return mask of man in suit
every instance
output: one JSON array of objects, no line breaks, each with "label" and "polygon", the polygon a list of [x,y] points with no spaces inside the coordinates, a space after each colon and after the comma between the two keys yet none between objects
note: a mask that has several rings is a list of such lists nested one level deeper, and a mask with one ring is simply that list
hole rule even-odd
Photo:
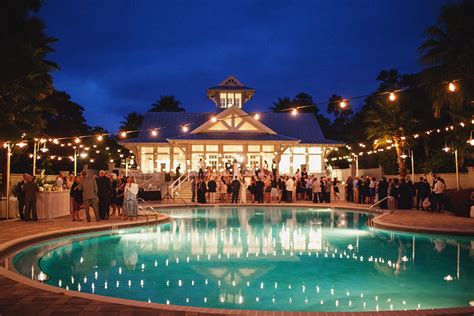
[{"label": "man in suit", "polygon": [[88,222],[92,221],[91,220],[89,210],[92,206],[96,220],[96,221],[100,221],[98,209],[98,188],[96,180],[92,176],[88,176],[87,171],[82,171],[81,175],[83,178],[78,187],[78,190],[82,190],[83,194],[83,205],[85,209],[86,217]]},{"label": "man in suit", "polygon": [[39,190],[38,185],[33,181],[33,177],[28,175],[27,177],[27,181],[23,184],[22,189],[24,193],[25,211],[24,218],[25,222],[30,220],[30,214],[31,212],[33,222],[38,220],[37,216],[36,203],[36,194]]},{"label": "man in suit", "polygon": [[18,201],[18,207],[20,218],[21,220],[25,220],[25,216],[24,212],[25,206],[25,194],[23,190],[23,187],[25,183],[26,183],[29,176],[28,174],[23,174],[22,179],[23,180],[19,182],[16,187],[16,193]]},{"label": "man in suit", "polygon": [[256,189],[255,187],[256,193],[256,201],[259,203],[263,203],[264,195],[264,187],[265,185],[261,178],[258,178],[257,182],[256,183]]},{"label": "man in suit", "polygon": [[240,182],[237,177],[234,177],[234,179],[231,184],[232,190],[232,203],[238,203],[238,198],[240,190]]},{"label": "man in suit", "polygon": [[101,170],[99,173],[99,176],[96,181],[97,181],[98,194],[99,212],[100,219],[104,220],[108,219],[109,215],[110,203],[111,201],[112,187],[110,179],[106,175],[105,171]]}]

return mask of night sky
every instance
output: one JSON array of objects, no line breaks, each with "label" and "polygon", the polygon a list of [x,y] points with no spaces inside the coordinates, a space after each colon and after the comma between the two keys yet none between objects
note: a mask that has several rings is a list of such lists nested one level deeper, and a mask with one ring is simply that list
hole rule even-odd
[{"label": "night sky", "polygon": [[48,0],[40,13],[47,23],[49,35],[59,39],[50,58],[59,63],[61,70],[54,74],[56,88],[67,92],[86,109],[85,114],[89,124],[103,126],[115,132],[123,116],[130,111],[145,112],[160,95],[175,95],[188,112],[213,111],[216,107],[206,97],[206,89],[217,84],[230,74],[234,75],[246,85],[256,89],[255,97],[245,107],[251,111],[267,110],[278,97],[292,96],[303,91],[311,94],[316,102],[324,102],[334,93],[347,97],[371,93],[377,86],[376,77],[380,70],[394,68],[406,73],[420,70],[417,49],[423,38],[423,32],[426,27],[435,23],[440,7],[447,1],[425,0],[387,0],[239,1],[218,1],[88,0]]}]

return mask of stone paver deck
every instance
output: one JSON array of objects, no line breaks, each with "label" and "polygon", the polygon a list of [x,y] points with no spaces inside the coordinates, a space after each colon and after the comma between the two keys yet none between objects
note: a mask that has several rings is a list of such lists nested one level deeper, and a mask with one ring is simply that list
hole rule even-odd
[{"label": "stone paver deck", "polygon": [[[401,312],[400,311],[372,313],[341,313],[265,312],[230,310],[216,310],[200,308],[171,306],[105,297],[65,290],[47,285],[28,279],[2,267],[0,271],[0,315],[130,315],[159,315],[180,316],[231,315],[357,315],[474,315],[474,307]],[[0,253],[20,240],[27,241],[32,237],[45,236],[57,233],[72,233],[86,229],[101,230],[131,224],[113,215],[110,220],[97,222],[74,222],[68,217],[26,223],[16,220],[0,222]],[[385,214],[377,217],[374,221],[376,226],[391,229],[400,229],[400,227],[413,231],[428,230],[434,231],[447,230],[465,234],[470,232],[474,236],[474,219],[456,217],[446,214],[436,214],[411,210],[413,211],[396,211],[395,215]],[[369,206],[344,202],[337,202],[329,204],[323,204],[324,207],[342,207],[352,209],[367,210]],[[180,203],[158,203],[159,207],[177,207]],[[292,206],[320,206],[322,205],[302,202],[292,204]],[[145,219],[138,221],[133,221],[132,225],[145,224]],[[267,206],[286,206],[289,204],[263,204]],[[165,220],[166,216],[162,215],[158,220]],[[149,221],[155,221],[154,217]]]}]

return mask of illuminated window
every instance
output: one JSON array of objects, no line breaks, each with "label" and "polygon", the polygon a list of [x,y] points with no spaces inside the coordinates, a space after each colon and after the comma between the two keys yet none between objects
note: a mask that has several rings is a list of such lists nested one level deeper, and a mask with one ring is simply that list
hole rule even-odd
[{"label": "illuminated window", "polygon": [[217,152],[218,150],[218,145],[206,145],[206,151],[211,152]]},{"label": "illuminated window", "polygon": [[234,98],[235,106],[239,107],[240,109],[242,105],[241,97],[241,94],[240,93],[236,93]]},{"label": "illuminated window", "polygon": [[260,145],[249,145],[248,147],[248,151],[251,152],[260,152]]},{"label": "illuminated window", "polygon": [[192,145],[192,151],[204,151],[204,145]]},{"label": "illuminated window", "polygon": [[243,150],[243,146],[241,145],[224,145],[223,147],[223,151],[228,152],[242,152]]},{"label": "illuminated window", "polygon": [[274,146],[272,145],[263,145],[262,147],[262,151],[267,152],[273,152],[274,150]]}]

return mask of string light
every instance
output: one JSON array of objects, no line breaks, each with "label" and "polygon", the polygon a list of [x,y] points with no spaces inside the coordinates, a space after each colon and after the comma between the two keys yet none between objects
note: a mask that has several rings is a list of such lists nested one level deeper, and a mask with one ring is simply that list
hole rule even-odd
[{"label": "string light", "polygon": [[59,141],[56,137],[53,141],[54,144],[59,144]]},{"label": "string light", "polygon": [[470,132],[470,137],[467,141],[467,143],[471,145],[472,146],[474,146],[474,144],[473,131]]},{"label": "string light", "polygon": [[98,141],[102,141],[103,140],[103,136],[102,135],[98,135],[97,138]]},{"label": "string light", "polygon": [[344,100],[340,102],[339,105],[341,109],[343,109],[347,107],[347,102]]},{"label": "string light", "polygon": [[[80,138],[76,137],[78,138],[75,138],[74,142],[77,144],[80,143],[81,139],[80,141]],[[69,147],[69,144],[68,145]]]},{"label": "string light", "polygon": [[456,84],[455,86],[454,82],[450,82],[448,86],[448,88],[450,92],[454,92],[456,89]]},{"label": "string light", "polygon": [[182,128],[183,132],[188,132],[189,128],[187,125],[183,125]]},{"label": "string light", "polygon": [[211,122],[215,122],[213,123],[217,122],[217,117],[213,116],[211,119]]},{"label": "string light", "polygon": [[394,101],[396,100],[396,96],[395,93],[391,92],[389,95],[389,100],[393,102]]},{"label": "string light", "polygon": [[158,135],[158,131],[155,129],[154,128],[151,132],[152,137],[153,136],[157,136]]},{"label": "string light", "polygon": [[19,142],[21,143],[17,143],[16,145],[21,148],[25,147],[27,144],[24,142]]},{"label": "string light", "polygon": [[297,108],[293,108],[291,112],[292,115],[295,116],[296,116],[298,112]]},{"label": "string light", "polygon": [[443,150],[446,152],[448,152],[452,149],[446,144],[445,145],[442,149]]},{"label": "string light", "polygon": [[256,120],[259,120],[260,118],[260,116],[257,112],[254,116],[255,121]]},{"label": "string light", "polygon": [[127,136],[127,132],[126,131],[122,131],[121,133],[120,131],[120,135],[123,139],[124,138]]}]

